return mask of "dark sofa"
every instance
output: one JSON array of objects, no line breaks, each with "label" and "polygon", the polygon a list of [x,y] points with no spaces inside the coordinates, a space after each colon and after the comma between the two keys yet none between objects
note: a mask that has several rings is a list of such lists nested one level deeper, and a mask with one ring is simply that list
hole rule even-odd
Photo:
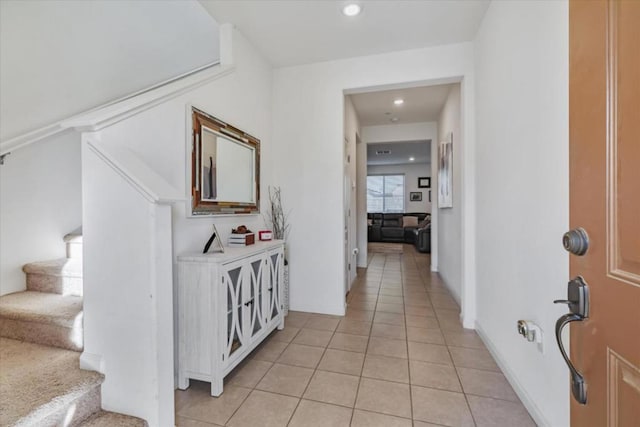
[{"label": "dark sofa", "polygon": [[[418,225],[426,219],[430,219],[430,214],[422,212],[420,213],[368,213],[368,242],[391,242],[408,243],[412,244],[416,243]],[[418,219],[411,221],[417,225],[407,225],[411,220],[405,220],[405,217],[415,217]]]}]

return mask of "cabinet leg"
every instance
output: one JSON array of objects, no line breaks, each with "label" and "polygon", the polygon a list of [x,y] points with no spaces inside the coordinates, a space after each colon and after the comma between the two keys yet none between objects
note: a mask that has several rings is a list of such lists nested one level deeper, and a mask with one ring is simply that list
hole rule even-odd
[{"label": "cabinet leg", "polygon": [[221,377],[216,377],[218,378],[213,378],[211,382],[211,396],[218,397],[222,394],[223,390],[223,378]]},{"label": "cabinet leg", "polygon": [[280,322],[277,327],[278,330],[283,330],[285,325],[284,315],[283,317],[282,315]]},{"label": "cabinet leg", "polygon": [[178,375],[178,388],[181,390],[185,390],[189,388],[190,384],[190,379],[185,376],[184,374],[180,373]]}]

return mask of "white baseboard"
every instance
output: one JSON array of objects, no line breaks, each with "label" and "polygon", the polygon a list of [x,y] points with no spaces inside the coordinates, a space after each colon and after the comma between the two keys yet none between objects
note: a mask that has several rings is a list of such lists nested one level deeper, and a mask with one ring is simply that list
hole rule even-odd
[{"label": "white baseboard", "polygon": [[551,425],[546,418],[540,409],[535,403],[531,397],[517,380],[512,370],[507,365],[495,346],[478,322],[476,320],[475,327],[476,331],[502,371],[508,381],[537,425],[541,427],[548,427]]},{"label": "white baseboard", "polygon": [[432,272],[438,272],[438,268],[437,265],[431,264],[431,266],[430,267]]},{"label": "white baseboard", "polygon": [[84,351],[80,356],[80,368],[86,370],[90,370],[99,372],[103,374],[105,373],[105,369],[103,357],[101,355],[90,353]]}]

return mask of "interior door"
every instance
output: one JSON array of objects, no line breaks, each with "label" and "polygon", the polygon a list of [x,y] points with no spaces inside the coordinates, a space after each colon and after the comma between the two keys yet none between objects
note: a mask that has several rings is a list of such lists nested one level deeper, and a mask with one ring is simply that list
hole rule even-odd
[{"label": "interior door", "polygon": [[571,255],[570,269],[572,277],[581,276],[589,287],[590,305],[588,318],[571,324],[571,360],[586,382],[586,404],[580,404],[572,398],[571,425],[576,427],[595,426],[640,426],[640,0],[606,0],[588,1],[574,0],[569,5],[570,27],[570,222],[572,228],[582,227],[588,235],[588,249],[584,255]]}]

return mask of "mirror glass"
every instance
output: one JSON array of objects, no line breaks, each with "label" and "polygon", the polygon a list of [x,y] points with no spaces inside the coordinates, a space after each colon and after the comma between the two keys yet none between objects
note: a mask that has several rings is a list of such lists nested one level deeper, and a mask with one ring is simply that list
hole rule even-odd
[{"label": "mirror glass", "polygon": [[193,215],[248,213],[258,213],[259,199],[259,140],[197,109],[193,109],[192,183],[192,211]]}]

